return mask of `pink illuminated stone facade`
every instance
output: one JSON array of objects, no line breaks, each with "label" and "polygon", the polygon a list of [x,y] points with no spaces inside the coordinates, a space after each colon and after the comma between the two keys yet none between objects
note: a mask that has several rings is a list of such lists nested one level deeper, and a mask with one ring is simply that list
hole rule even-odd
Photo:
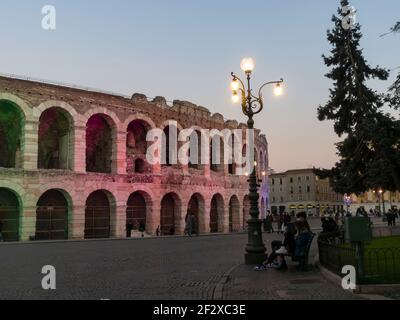
[{"label": "pink illuminated stone facade", "polygon": [[[244,230],[249,208],[246,201],[248,190],[247,177],[235,175],[229,165],[203,165],[196,167],[180,165],[149,165],[145,157],[146,143],[143,138],[148,130],[156,128],[164,129],[170,119],[178,122],[178,129],[196,127],[211,129],[246,129],[246,125],[233,121],[225,121],[221,114],[213,114],[207,109],[188,102],[176,101],[170,107],[162,96],[150,101],[145,95],[134,94],[131,98],[59,85],[6,77],[0,77],[0,115],[6,111],[15,115],[15,122],[20,126],[20,130],[15,129],[15,136],[6,137],[0,142],[12,151],[11,158],[0,170],[0,218],[3,222],[6,240],[15,241],[62,239],[119,238],[126,237],[127,224],[131,223],[134,230],[145,229],[144,235],[184,235],[185,219],[188,213],[194,214],[199,233],[221,232],[226,233]],[[260,204],[263,216],[268,205],[268,146],[266,138],[256,131],[256,154],[262,193]],[[7,121],[0,125],[0,130],[7,132]]]}]

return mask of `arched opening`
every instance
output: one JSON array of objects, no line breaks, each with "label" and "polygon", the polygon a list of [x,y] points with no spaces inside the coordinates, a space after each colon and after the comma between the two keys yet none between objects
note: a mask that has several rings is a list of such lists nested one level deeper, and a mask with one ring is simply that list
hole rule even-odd
[{"label": "arched opening", "polygon": [[73,135],[72,122],[68,113],[61,108],[53,107],[43,112],[39,120],[38,153],[38,169],[72,169],[72,143]]},{"label": "arched opening", "polygon": [[196,130],[194,130],[190,136],[189,139],[189,168],[197,170],[201,170],[205,167],[202,163],[202,136],[200,131]]},{"label": "arched opening", "polygon": [[85,239],[110,238],[110,228],[111,206],[110,200],[105,191],[100,190],[92,193],[88,198],[86,202],[85,215]]},{"label": "arched opening", "polygon": [[[229,139],[229,146],[231,149],[231,153],[229,162],[228,167],[228,173],[232,175],[236,174],[236,167],[235,150],[235,145],[239,143],[235,140],[239,139],[234,135],[236,134],[232,134]],[[229,150],[228,148],[227,150]]]},{"label": "arched opening", "polygon": [[[242,161],[243,161],[241,165],[242,169],[247,169],[248,164],[249,166],[247,146],[245,143],[242,148]],[[252,172],[246,172],[245,173],[249,174]]]},{"label": "arched opening", "polygon": [[22,167],[23,130],[25,118],[20,108],[15,104],[7,100],[0,100],[0,167],[7,168],[14,168],[18,169]]},{"label": "arched opening", "polygon": [[224,143],[222,138],[218,135],[214,135],[211,140],[210,149],[210,167],[211,171],[219,173],[223,173],[224,171]]},{"label": "arched opening", "polygon": [[63,240],[68,239],[68,203],[62,192],[55,190],[49,190],[41,196],[37,203],[37,208],[36,212],[37,216],[36,223],[36,229],[35,240]]},{"label": "arched opening", "polygon": [[223,232],[224,210],[224,202],[223,198],[219,193],[212,198],[211,204],[210,221],[210,232],[212,233]]},{"label": "arched opening", "polygon": [[185,220],[186,221],[190,215],[193,215],[195,224],[193,229],[194,233],[198,234],[201,230],[200,222],[200,218],[204,216],[204,198],[199,194],[194,194],[191,198],[189,202],[187,210],[187,214]]},{"label": "arched opening", "polygon": [[86,131],[86,172],[105,173],[111,173],[113,139],[112,134],[112,130],[104,115],[96,114],[91,117],[88,121]]},{"label": "arched opening", "polygon": [[[146,158],[148,143],[146,139],[148,130],[152,127],[144,121],[140,120],[134,120],[128,125],[127,132],[126,152],[127,162],[127,173],[143,173],[149,169],[150,169],[147,164],[143,159],[147,159]],[[137,159],[141,160],[141,172],[136,171]]]},{"label": "arched opening", "polygon": [[131,226],[133,231],[146,230],[146,221],[148,208],[146,200],[144,195],[140,192],[136,192],[131,194],[127,202],[126,217],[126,224]]},{"label": "arched opening", "polygon": [[240,204],[239,200],[237,196],[232,196],[229,203],[229,231],[232,232],[239,232],[240,230]]},{"label": "arched opening", "polygon": [[138,174],[142,174],[145,173],[145,161],[142,159],[136,159],[135,161],[134,168],[134,172]]},{"label": "arched opening", "polygon": [[175,235],[176,231],[176,226],[175,222],[176,222],[180,215],[180,203],[179,199],[177,195],[173,193],[169,193],[163,197],[161,202],[160,225],[160,231],[161,235]]},{"label": "arched opening", "polygon": [[180,132],[176,125],[171,124],[165,127],[163,131],[164,133],[163,139],[166,139],[162,143],[163,147],[162,156],[162,167],[170,167],[179,168],[180,164],[178,160],[178,151],[180,144],[178,140],[179,134]]},{"label": "arched opening", "polygon": [[247,194],[244,198],[243,203],[243,229],[247,230],[247,221],[251,218],[250,213],[250,209],[251,205],[250,203],[250,199],[248,195]]},{"label": "arched opening", "polygon": [[20,207],[20,203],[16,194],[12,191],[8,189],[4,188],[0,188],[0,222],[4,241],[19,241],[19,225]]}]

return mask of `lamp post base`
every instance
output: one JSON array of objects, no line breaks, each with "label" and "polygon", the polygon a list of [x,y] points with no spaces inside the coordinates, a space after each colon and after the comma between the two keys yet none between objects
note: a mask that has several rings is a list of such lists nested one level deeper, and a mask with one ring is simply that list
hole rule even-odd
[{"label": "lamp post base", "polygon": [[248,235],[249,239],[248,244],[246,247],[245,260],[245,265],[257,265],[261,264],[267,260],[266,248],[262,239],[262,221],[258,219],[253,219],[248,220]]}]

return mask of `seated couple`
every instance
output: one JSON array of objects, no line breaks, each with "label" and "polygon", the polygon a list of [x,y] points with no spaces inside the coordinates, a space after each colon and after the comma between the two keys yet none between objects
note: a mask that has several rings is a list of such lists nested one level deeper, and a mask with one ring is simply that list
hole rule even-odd
[{"label": "seated couple", "polygon": [[267,261],[260,265],[255,268],[256,271],[264,271],[270,268],[280,270],[287,270],[288,268],[285,258],[285,256],[289,256],[293,257],[294,262],[295,261],[305,257],[307,253],[308,244],[313,235],[310,230],[308,223],[305,221],[297,221],[297,222],[288,224],[286,231],[284,235],[284,239],[283,243],[279,241],[273,241],[271,246],[273,253],[269,257]]}]

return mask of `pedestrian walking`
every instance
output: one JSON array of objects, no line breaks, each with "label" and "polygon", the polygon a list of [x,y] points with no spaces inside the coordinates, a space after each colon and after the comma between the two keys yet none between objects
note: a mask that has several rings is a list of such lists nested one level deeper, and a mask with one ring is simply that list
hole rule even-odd
[{"label": "pedestrian walking", "polygon": [[159,237],[160,235],[160,226],[158,226],[156,230],[156,236]]},{"label": "pedestrian walking", "polygon": [[139,228],[139,232],[141,232],[141,237],[144,238],[145,227],[145,223],[143,221],[141,222],[140,223]]},{"label": "pedestrian walking", "polygon": [[278,217],[278,233],[282,233],[283,235],[284,231],[283,229],[284,223],[284,218],[283,213],[280,213]]}]

